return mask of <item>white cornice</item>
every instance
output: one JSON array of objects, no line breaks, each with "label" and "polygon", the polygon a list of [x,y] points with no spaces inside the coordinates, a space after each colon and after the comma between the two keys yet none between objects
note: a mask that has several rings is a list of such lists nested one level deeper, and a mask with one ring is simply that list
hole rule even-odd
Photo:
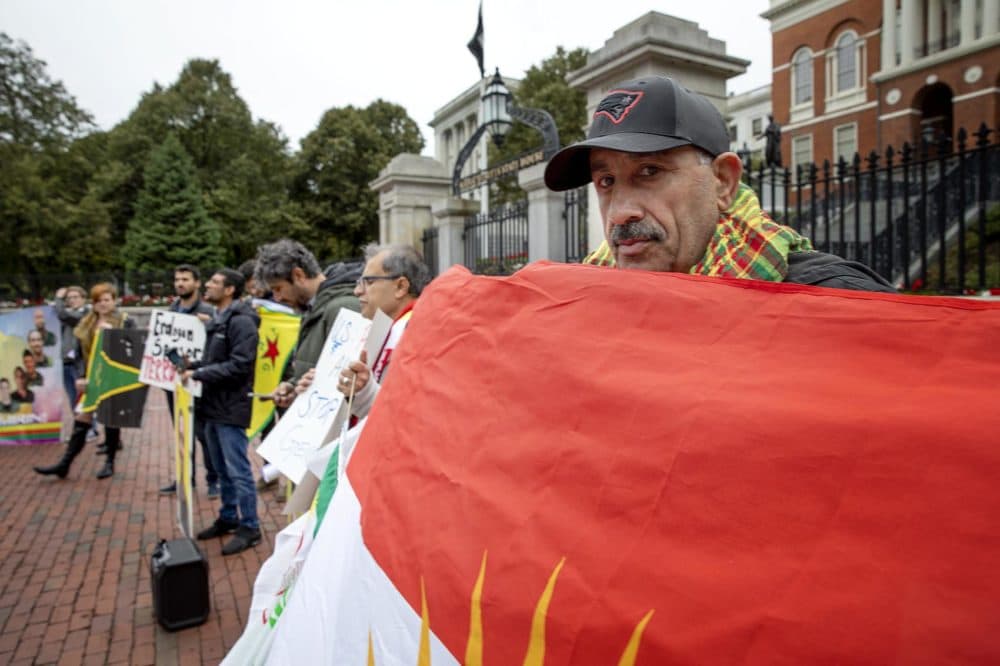
[{"label": "white cornice", "polygon": [[782,30],[827,11],[832,8],[846,3],[849,0],[789,0],[775,4],[760,14],[761,17],[770,21],[772,33]]},{"label": "white cornice", "polygon": [[877,83],[893,79],[908,74],[946,63],[959,58],[1000,45],[1000,33],[990,37],[973,41],[966,45],[947,49],[913,61],[907,65],[877,72],[871,75],[870,80]]},{"label": "white cornice", "polygon": [[783,130],[795,130],[854,113],[864,111],[873,108],[878,104],[875,100],[870,102],[842,110],[834,113],[830,113],[814,117],[801,122],[788,124],[782,127]]}]

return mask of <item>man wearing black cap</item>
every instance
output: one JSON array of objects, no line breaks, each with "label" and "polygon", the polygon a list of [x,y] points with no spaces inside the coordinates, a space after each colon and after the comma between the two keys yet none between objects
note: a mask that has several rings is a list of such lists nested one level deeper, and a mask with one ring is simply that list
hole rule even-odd
[{"label": "man wearing black cap", "polygon": [[863,265],[813,250],[809,240],[788,227],[777,224],[763,212],[753,191],[741,182],[742,162],[729,148],[729,139],[721,114],[708,100],[665,77],[651,76],[622,83],[607,94],[597,107],[587,139],[557,152],[545,170],[545,182],[551,190],[562,191],[592,183],[596,191],[604,224],[605,243],[584,262],[624,268],[779,281],[848,289],[893,292],[891,285]]}]

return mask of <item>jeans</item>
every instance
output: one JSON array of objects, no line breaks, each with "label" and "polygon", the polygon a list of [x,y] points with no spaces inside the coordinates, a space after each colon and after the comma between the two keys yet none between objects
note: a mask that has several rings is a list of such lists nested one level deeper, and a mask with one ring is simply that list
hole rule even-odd
[{"label": "jeans", "polygon": [[257,493],[248,454],[248,439],[243,427],[211,421],[204,421],[205,440],[209,454],[220,480],[221,506],[219,517],[222,521],[239,524],[247,528],[258,529],[259,525],[257,510]]},{"label": "jeans", "polygon": [[[204,421],[195,414],[193,419],[195,440],[201,444],[206,472],[206,482],[210,486],[218,482],[219,478],[215,465],[209,454],[204,432]],[[196,458],[196,450],[197,446],[193,445],[191,451],[192,484],[195,482]],[[173,393],[165,390],[170,415],[172,422],[174,412]]]},{"label": "jeans", "polygon": [[63,376],[64,388],[69,399],[71,409],[76,406],[77,392],[75,384],[77,377],[76,369],[73,360],[63,360]]}]

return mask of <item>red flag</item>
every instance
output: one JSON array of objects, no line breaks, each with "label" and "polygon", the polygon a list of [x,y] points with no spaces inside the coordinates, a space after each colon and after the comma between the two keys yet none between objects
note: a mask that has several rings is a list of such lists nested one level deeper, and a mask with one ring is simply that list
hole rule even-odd
[{"label": "red flag", "polygon": [[474,588],[479,579],[483,664],[519,664],[537,643],[540,616],[545,664],[594,663],[640,663],[934,663],[1000,660],[1000,535],[995,524],[1000,508],[997,388],[1000,384],[1000,306],[978,301],[851,292],[790,285],[541,263],[506,278],[485,278],[452,268],[423,294],[347,472],[360,501],[365,546],[418,615],[424,589],[430,630],[460,659],[476,632]]}]

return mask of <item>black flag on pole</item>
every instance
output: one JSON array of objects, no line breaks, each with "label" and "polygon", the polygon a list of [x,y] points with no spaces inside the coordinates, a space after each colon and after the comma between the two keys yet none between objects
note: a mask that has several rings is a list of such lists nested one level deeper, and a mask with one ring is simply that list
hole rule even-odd
[{"label": "black flag on pole", "polygon": [[484,62],[484,36],[482,12],[482,1],[480,3],[478,18],[478,23],[476,31],[472,39],[468,42],[467,46],[471,53],[476,57],[481,75],[481,79],[485,77]]}]

